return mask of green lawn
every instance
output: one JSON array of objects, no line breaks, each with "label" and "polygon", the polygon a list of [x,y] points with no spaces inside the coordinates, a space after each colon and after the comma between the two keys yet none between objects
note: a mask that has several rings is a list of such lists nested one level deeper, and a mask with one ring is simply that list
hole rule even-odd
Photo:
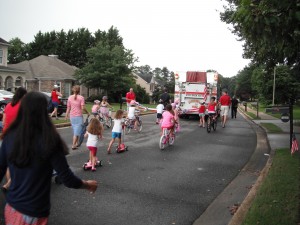
[{"label": "green lawn", "polygon": [[[120,110],[120,104],[118,103],[112,103],[109,105],[112,105],[113,109],[114,112],[118,110],[119,108]],[[91,109],[93,105],[93,103],[86,103],[86,107],[89,112],[91,112]],[[152,104],[141,104],[144,106],[150,108],[156,108],[156,105]],[[126,103],[123,103],[122,105],[122,109],[126,109]]]},{"label": "green lawn", "polygon": [[264,127],[267,131],[267,132],[272,133],[279,133],[283,132],[281,128],[272,123],[260,123],[260,125]]},{"label": "green lawn", "polygon": [[257,115],[251,112],[246,112],[246,113],[251,119],[261,119],[259,117],[257,118]]},{"label": "green lawn", "polygon": [[[294,120],[300,120],[300,106],[296,105],[294,105],[293,108],[293,114]],[[259,104],[259,110],[260,112],[264,112],[264,113],[266,112],[265,109],[270,107],[271,106],[266,106],[262,104]],[[281,114],[280,113],[276,114],[268,113],[270,115],[280,119],[281,118]],[[254,110],[256,110],[256,108],[254,107],[249,106]]]},{"label": "green lawn", "polygon": [[294,225],[299,224],[299,213],[300,173],[299,175],[300,161],[299,152],[291,156],[289,149],[278,149],[276,152],[269,172],[258,192],[256,197],[243,222],[242,225],[253,225],[257,224],[266,225]]}]

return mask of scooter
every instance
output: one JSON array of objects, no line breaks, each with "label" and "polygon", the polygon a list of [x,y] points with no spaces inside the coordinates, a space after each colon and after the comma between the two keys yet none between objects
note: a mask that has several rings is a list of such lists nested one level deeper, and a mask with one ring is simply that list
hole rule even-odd
[{"label": "scooter", "polygon": [[[92,169],[92,164],[90,160],[88,160],[85,164],[84,162],[83,169],[84,170],[86,170],[84,171]],[[95,167],[102,167],[103,166],[102,161],[103,160],[98,160],[98,158],[96,159],[96,163]]]},{"label": "scooter", "polygon": [[124,136],[125,132],[125,125],[122,125],[122,137],[123,135],[122,139],[122,143],[119,145],[118,146],[116,150],[117,153],[122,153],[126,151],[128,151],[128,145],[127,147],[124,143],[125,134]]}]

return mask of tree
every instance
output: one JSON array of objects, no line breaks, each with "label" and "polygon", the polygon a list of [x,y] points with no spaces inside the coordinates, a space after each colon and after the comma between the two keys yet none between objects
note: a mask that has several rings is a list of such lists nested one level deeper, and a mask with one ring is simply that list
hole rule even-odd
[{"label": "tree", "polygon": [[8,48],[8,60],[10,64],[15,64],[21,62],[25,60],[27,60],[27,48],[29,47],[18,38],[14,38],[9,41],[10,45]]},{"label": "tree", "polygon": [[252,77],[252,73],[255,68],[254,66],[246,66],[241,72],[240,70],[236,77],[236,87],[235,92],[237,97],[238,97],[242,100],[248,100],[253,98],[254,96],[255,98],[255,93],[252,88],[252,84],[251,81]]},{"label": "tree", "polygon": [[88,59],[86,65],[81,69],[76,72],[75,77],[83,84],[90,88],[99,88],[103,89],[108,93],[118,93],[121,91],[129,89],[130,85],[134,83],[134,78],[131,73],[134,67],[136,60],[131,50],[127,50],[122,46],[116,46],[111,49],[110,45],[106,42],[100,41],[96,47],[91,48],[87,51],[87,55]]},{"label": "tree", "polygon": [[287,1],[273,0],[225,0],[229,3],[225,7],[225,11],[221,15],[221,20],[233,26],[232,32],[237,35],[240,39],[244,41],[244,56],[253,59],[253,62],[266,66],[266,69],[273,69],[276,64],[279,63],[295,67],[299,67],[300,55],[299,51],[300,47],[300,13],[299,0],[291,0]]},{"label": "tree", "polygon": [[297,96],[299,84],[297,81],[296,76],[293,72],[288,66],[284,65],[279,65],[281,66],[276,66],[275,70],[268,71],[263,67],[256,68],[253,72],[252,77],[252,87],[257,91],[259,99],[266,104],[270,104],[273,97],[273,90],[274,80],[268,78],[271,76],[273,77],[275,71],[275,104],[283,104],[288,103],[291,99],[295,99]]}]

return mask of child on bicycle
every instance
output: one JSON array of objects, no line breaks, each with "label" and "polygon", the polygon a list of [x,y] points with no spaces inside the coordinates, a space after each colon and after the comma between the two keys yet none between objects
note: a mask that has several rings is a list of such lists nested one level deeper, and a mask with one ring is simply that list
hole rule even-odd
[{"label": "child on bicycle", "polygon": [[107,119],[108,119],[110,115],[109,114],[109,108],[113,108],[112,107],[107,101],[108,97],[107,99],[107,96],[103,96],[102,100],[100,104],[100,113]]},{"label": "child on bicycle", "polygon": [[207,108],[209,117],[210,116],[212,116],[213,119],[216,119],[216,111],[217,103],[215,102],[216,98],[215,97],[211,97],[210,102],[209,104],[208,102],[208,106]]},{"label": "child on bicycle", "polygon": [[116,113],[114,119],[114,125],[112,131],[112,139],[109,144],[107,151],[108,154],[111,154],[111,147],[113,143],[114,143],[116,138],[118,138],[118,145],[119,147],[121,143],[122,127],[124,124],[123,114],[123,110],[119,109]]},{"label": "child on bicycle", "polygon": [[162,115],[162,117],[161,128],[162,132],[165,127],[166,129],[170,130],[170,134],[173,134],[174,132],[174,126],[175,122],[174,111],[173,112],[172,107],[169,103],[165,108],[166,110]]},{"label": "child on bicycle", "polygon": [[205,129],[205,113],[206,109],[205,105],[205,101],[202,101],[198,111],[200,120],[199,121],[199,127],[203,126]]},{"label": "child on bicycle", "polygon": [[135,117],[136,112],[139,112],[141,108],[139,107],[138,102],[137,102],[134,100],[133,99],[130,103],[130,105],[128,111],[128,116],[127,114],[128,119],[133,120],[134,120],[134,129],[137,130],[137,123],[138,121],[136,119],[136,115]]},{"label": "child on bicycle", "polygon": [[159,103],[156,108],[157,112],[156,124],[159,124],[161,120],[163,111],[164,109],[164,108],[163,102],[160,98]]},{"label": "child on bicycle", "polygon": [[95,100],[94,103],[93,107],[92,105],[92,108],[91,112],[92,110],[92,115],[94,115],[94,118],[98,118],[98,113],[100,109],[100,101],[99,100]]},{"label": "child on bicycle", "polygon": [[99,139],[102,139],[103,129],[103,127],[99,120],[96,118],[92,118],[87,128],[87,130],[85,134],[85,137],[87,137],[87,141],[86,145],[90,152],[89,155],[89,162],[92,166],[92,171],[96,171],[96,168],[95,168],[97,161],[97,156],[96,158],[97,152],[97,146]]}]

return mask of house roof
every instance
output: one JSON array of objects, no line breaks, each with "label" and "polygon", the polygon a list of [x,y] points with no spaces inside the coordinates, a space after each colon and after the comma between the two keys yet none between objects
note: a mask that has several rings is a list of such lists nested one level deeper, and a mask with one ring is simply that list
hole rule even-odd
[{"label": "house roof", "polygon": [[16,72],[25,73],[26,71],[15,68],[13,68],[5,66],[0,66],[0,71],[11,72]]},{"label": "house roof", "polygon": [[24,61],[20,63],[14,64],[9,64],[8,66],[12,68],[24,70],[26,71],[26,79],[49,79],[60,80],[69,79],[76,80],[73,76],[77,68],[66,63],[53,56],[46,56],[42,55],[28,61]]},{"label": "house roof", "polygon": [[6,41],[0,37],[0,44],[8,46],[10,45],[9,42]]},{"label": "house roof", "polygon": [[140,71],[136,71],[135,74],[142,78],[144,80],[148,83],[150,83],[152,79],[153,75],[154,74],[148,73],[144,73]]}]

